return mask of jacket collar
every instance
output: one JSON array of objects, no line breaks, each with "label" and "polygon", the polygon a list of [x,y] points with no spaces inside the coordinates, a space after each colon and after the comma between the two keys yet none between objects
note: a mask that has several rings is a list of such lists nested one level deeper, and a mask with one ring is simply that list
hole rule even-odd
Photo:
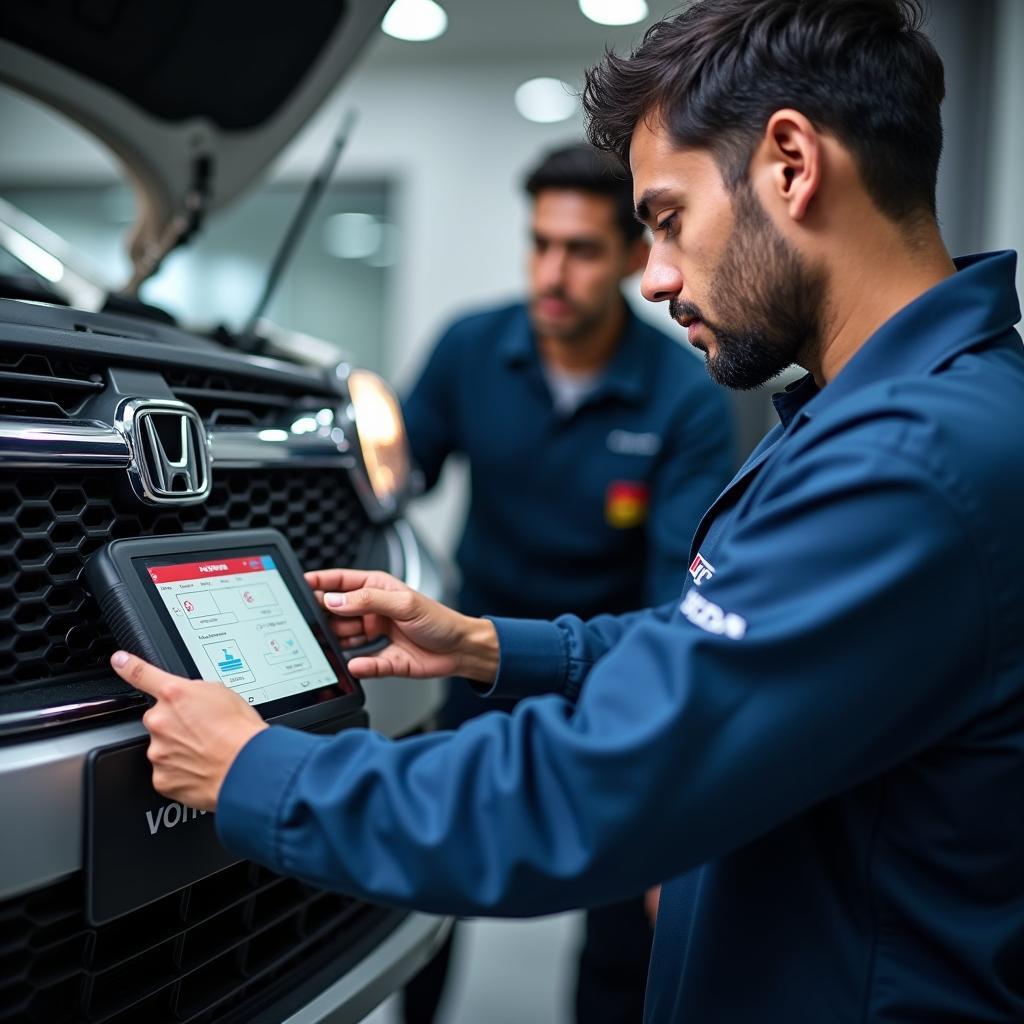
[{"label": "jacket collar", "polygon": [[[641,337],[643,326],[626,302],[626,320],[619,343],[595,390],[589,400],[610,396],[639,404],[649,397],[651,365],[650,348]],[[497,343],[500,355],[509,367],[534,367],[540,372],[540,360],[535,337],[526,306],[521,306],[517,316],[513,318]]]},{"label": "jacket collar", "polygon": [[843,397],[880,380],[913,373],[933,373],[961,353],[1012,328],[1022,317],[1015,287],[1016,252],[1010,250],[955,258],[957,273],[932,287],[885,322],[859,349],[830,384],[820,390],[809,374],[772,399],[784,427],[797,417],[808,419]]}]

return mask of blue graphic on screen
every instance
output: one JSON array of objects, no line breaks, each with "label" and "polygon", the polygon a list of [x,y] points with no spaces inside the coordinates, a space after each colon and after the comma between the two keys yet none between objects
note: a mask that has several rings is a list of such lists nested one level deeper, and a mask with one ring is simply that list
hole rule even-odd
[{"label": "blue graphic on screen", "polygon": [[242,667],[243,663],[241,658],[240,658],[228,648],[223,649],[223,659],[217,663],[217,667],[223,673],[230,673]]}]

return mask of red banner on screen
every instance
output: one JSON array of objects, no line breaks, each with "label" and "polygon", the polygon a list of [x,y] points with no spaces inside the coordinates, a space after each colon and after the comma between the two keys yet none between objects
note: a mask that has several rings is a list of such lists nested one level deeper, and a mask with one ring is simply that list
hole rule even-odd
[{"label": "red banner on screen", "polygon": [[213,578],[226,575],[264,571],[268,567],[259,556],[250,556],[242,558],[235,558],[149,567],[148,572],[153,582],[159,584],[206,578]]}]

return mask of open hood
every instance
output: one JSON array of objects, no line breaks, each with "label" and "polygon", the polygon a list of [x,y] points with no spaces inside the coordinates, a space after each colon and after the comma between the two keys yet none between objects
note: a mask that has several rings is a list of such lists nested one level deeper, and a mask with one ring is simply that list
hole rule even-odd
[{"label": "open hood", "polygon": [[118,155],[137,194],[139,215],[128,244],[135,270],[126,290],[132,292],[155,270],[163,256],[197,228],[203,216],[232,200],[258,176],[307,121],[344,74],[382,18],[391,0],[290,0],[286,3],[248,0],[53,0],[46,3],[0,3],[0,80],[44,102],[81,124]]}]

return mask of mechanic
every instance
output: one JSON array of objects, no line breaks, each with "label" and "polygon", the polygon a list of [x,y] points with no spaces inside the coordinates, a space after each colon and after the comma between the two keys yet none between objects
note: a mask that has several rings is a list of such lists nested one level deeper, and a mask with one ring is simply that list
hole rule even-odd
[{"label": "mechanic", "polygon": [[[734,468],[729,403],[686,348],[633,315],[622,293],[622,282],[645,265],[649,249],[634,211],[630,178],[618,158],[582,143],[550,151],[527,176],[525,190],[532,197],[528,300],[463,318],[446,330],[403,408],[413,454],[428,487],[433,487],[448,456],[456,451],[467,456],[471,481],[469,514],[456,556],[462,577],[457,607],[466,614],[550,618],[567,611],[584,618],[662,604],[679,593],[689,564],[689,540],[701,516],[728,481]],[[576,988],[576,1019],[584,1024],[641,1019],[652,932],[642,895],[589,911]],[[451,940],[408,987],[403,1001],[406,1022],[432,1021],[440,1001],[451,950]],[[439,723],[450,729],[494,706],[511,711],[515,701],[482,702],[464,680],[454,680]]]},{"label": "mechanic", "polygon": [[444,913],[526,915],[612,900],[664,879],[645,1008],[648,1021],[1023,1020],[1024,875],[1024,539],[1024,366],[1012,252],[950,261],[934,217],[944,71],[910,0],[703,0],[652,30],[630,58],[610,55],[588,74],[584,95],[592,139],[629,155],[639,212],[656,234],[642,289],[649,300],[667,302],[717,378],[736,387],[762,383],[795,359],[809,373],[775,400],[780,421],[701,522],[682,599],[650,612],[549,622],[469,617],[441,607],[384,575],[333,569],[310,577],[345,638],[383,632],[391,643],[350,666],[360,676],[461,674],[498,693],[538,694],[508,715],[485,715],[454,731],[393,742],[361,730],[326,738],[267,725],[224,687],[169,677],[127,654],[114,655],[122,676],[158,699],[147,715],[155,787],[175,800],[216,811],[218,830],[228,848],[278,870],[361,896]]}]

